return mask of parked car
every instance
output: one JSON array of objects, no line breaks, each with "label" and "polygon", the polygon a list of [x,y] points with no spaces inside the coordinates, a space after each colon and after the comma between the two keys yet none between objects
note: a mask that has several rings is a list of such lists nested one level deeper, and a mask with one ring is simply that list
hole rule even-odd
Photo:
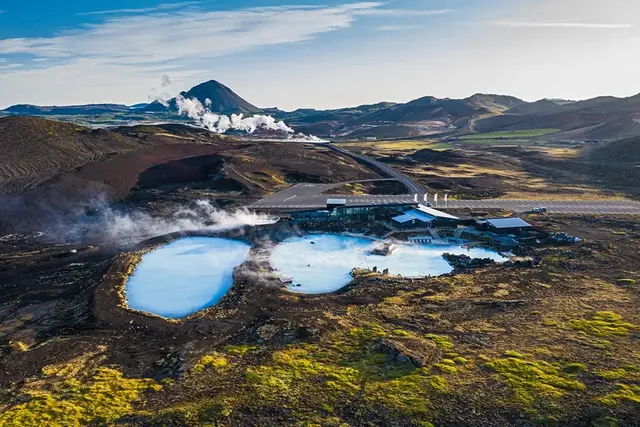
[{"label": "parked car", "polygon": [[545,207],[536,207],[530,212],[535,213],[545,213],[547,212],[547,208]]}]

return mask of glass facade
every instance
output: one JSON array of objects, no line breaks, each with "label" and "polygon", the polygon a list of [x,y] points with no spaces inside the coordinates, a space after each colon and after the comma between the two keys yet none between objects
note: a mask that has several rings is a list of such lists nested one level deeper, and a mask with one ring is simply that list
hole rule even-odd
[{"label": "glass facade", "polygon": [[330,210],[324,210],[304,211],[296,212],[291,214],[292,218],[297,220],[326,221],[363,221],[388,220],[407,211],[415,208],[418,204],[406,204],[402,205],[382,205],[370,206],[348,207],[341,206]]}]

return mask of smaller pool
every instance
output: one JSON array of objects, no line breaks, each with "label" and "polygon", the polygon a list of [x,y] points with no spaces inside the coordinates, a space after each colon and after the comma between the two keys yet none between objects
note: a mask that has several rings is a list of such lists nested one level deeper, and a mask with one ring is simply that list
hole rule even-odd
[{"label": "smaller pool", "polygon": [[422,244],[398,244],[390,256],[371,255],[371,251],[381,243],[364,238],[333,234],[320,234],[301,237],[289,238],[274,248],[271,257],[271,264],[279,273],[292,279],[293,283],[288,289],[293,292],[311,294],[318,294],[334,292],[344,287],[352,280],[351,271],[355,268],[371,268],[376,267],[381,271],[388,268],[391,274],[412,277],[438,276],[452,272],[454,268],[441,256],[445,253],[465,254],[473,258],[490,258],[499,262],[506,261],[503,257],[491,250],[480,248],[466,248],[456,245],[447,246]]},{"label": "smaller pool", "polygon": [[183,318],[217,303],[232,288],[234,268],[246,261],[251,246],[243,242],[228,239],[204,237],[187,237],[175,241],[143,256],[133,275],[128,280],[126,286],[126,301],[130,308],[173,319]]}]

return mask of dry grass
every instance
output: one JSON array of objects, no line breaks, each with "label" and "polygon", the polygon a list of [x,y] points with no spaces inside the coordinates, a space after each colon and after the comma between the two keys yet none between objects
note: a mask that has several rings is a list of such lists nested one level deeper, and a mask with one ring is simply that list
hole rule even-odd
[{"label": "dry grass", "polygon": [[[538,200],[542,201],[547,200],[578,201],[601,201],[608,200],[613,201],[627,199],[621,195],[604,193],[596,189],[582,187],[560,187],[562,191],[554,193],[535,191],[530,192],[524,191],[509,191],[499,198],[505,199],[518,200]],[[541,185],[537,188],[543,189],[544,185]]]}]

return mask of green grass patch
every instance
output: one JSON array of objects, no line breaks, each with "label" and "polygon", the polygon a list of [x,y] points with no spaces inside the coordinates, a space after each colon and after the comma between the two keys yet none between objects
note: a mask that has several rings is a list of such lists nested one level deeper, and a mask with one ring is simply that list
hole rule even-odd
[{"label": "green grass patch", "polygon": [[576,379],[573,375],[563,371],[559,367],[545,361],[535,360],[527,360],[520,356],[512,356],[515,352],[510,355],[505,355],[488,363],[487,366],[502,378],[513,391],[516,402],[528,408],[544,401],[556,400],[564,396],[567,392],[586,389],[585,385]]},{"label": "green grass patch", "polygon": [[469,362],[468,361],[466,358],[462,357],[456,357],[453,359],[457,366],[458,365],[465,365]]},{"label": "green grass patch", "polygon": [[447,351],[452,350],[454,346],[451,340],[448,336],[433,334],[425,334],[425,338],[433,342],[436,346],[442,350]]},{"label": "green grass patch", "polygon": [[[258,402],[280,407],[300,408],[305,407],[323,411],[325,407],[339,408],[350,402],[361,410],[377,411],[376,407],[383,408],[389,413],[398,416],[413,416],[428,420],[430,394],[446,392],[447,383],[442,377],[432,374],[429,367],[418,368],[409,363],[402,364],[378,350],[379,339],[388,334],[376,324],[368,324],[345,332],[338,332],[317,344],[296,344],[274,353],[270,361],[263,365],[247,368],[246,379]],[[441,366],[455,370],[455,360]]]},{"label": "green grass patch", "polygon": [[249,352],[256,350],[258,347],[254,345],[248,345],[244,344],[246,345],[231,345],[224,347],[224,351],[230,354],[239,355],[244,355],[248,353]]},{"label": "green grass patch", "polygon": [[640,408],[640,386],[636,385],[620,383],[616,385],[616,390],[609,394],[598,398],[597,400],[606,405],[614,407],[619,405],[622,403],[629,403]]},{"label": "green grass patch", "polygon": [[610,380],[618,380],[623,379],[627,376],[627,372],[624,368],[620,368],[618,369],[603,371],[594,371],[595,374],[605,379]]},{"label": "green grass patch", "polygon": [[216,353],[212,354],[201,357],[192,370],[192,374],[198,374],[202,372],[207,368],[220,369],[225,367],[228,365],[228,361],[223,355]]},{"label": "green grass patch", "polygon": [[87,377],[74,373],[74,367],[62,370],[43,369],[43,377],[35,388],[26,386],[23,390],[25,402],[8,408],[0,416],[0,426],[61,426],[106,425],[123,416],[133,412],[133,404],[141,398],[142,393],[148,390],[160,391],[162,387],[152,379],[126,379],[120,371],[105,367],[100,367]]},{"label": "green grass patch", "polygon": [[525,138],[534,138],[561,131],[558,129],[548,129],[517,130],[511,131],[503,131],[487,133],[468,135],[463,136],[459,139],[465,141],[481,140],[502,139]]},{"label": "green grass patch", "polygon": [[596,312],[591,319],[583,319],[573,320],[569,323],[570,327],[587,335],[602,337],[628,336],[631,330],[639,329],[637,325],[624,321],[621,315],[611,312]]}]

